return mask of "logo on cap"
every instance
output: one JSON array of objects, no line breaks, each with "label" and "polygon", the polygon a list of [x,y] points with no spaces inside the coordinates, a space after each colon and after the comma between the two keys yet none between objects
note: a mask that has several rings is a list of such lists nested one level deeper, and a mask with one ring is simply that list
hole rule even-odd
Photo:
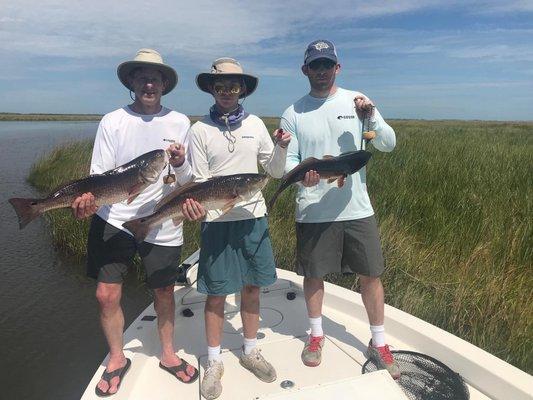
[{"label": "logo on cap", "polygon": [[329,47],[329,45],[327,43],[323,42],[319,42],[315,44],[314,45],[315,49],[319,51],[322,51],[324,49],[328,49]]}]

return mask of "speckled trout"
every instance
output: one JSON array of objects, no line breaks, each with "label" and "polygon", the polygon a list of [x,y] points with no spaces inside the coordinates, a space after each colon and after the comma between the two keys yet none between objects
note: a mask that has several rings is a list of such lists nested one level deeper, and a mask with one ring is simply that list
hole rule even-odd
[{"label": "speckled trout", "polygon": [[220,209],[225,213],[232,209],[239,202],[249,200],[259,192],[268,182],[267,175],[249,173],[215,177],[203,182],[189,183],[170,193],[159,202],[151,215],[126,222],[122,225],[130,231],[138,242],[142,242],[153,228],[167,220],[172,219],[175,225],[179,225],[185,218],[182,212],[182,204],[189,198],[197,201],[207,210],[215,210]]},{"label": "speckled trout", "polygon": [[90,192],[94,195],[97,206],[113,204],[126,200],[130,203],[135,197],[151,184],[156,182],[167,163],[168,157],[165,151],[161,149],[151,151],[140,156],[125,164],[101,174],[96,174],[62,185],[46,197],[40,199],[18,198],[12,198],[8,200],[14,208],[18,216],[20,229],[24,228],[27,224],[45,212],[55,209],[71,207],[74,200],[82,194]]},{"label": "speckled trout", "polygon": [[272,197],[269,203],[269,210],[273,207],[279,195],[288,187],[292,184],[302,181],[308,171],[314,170],[320,175],[320,179],[327,179],[329,184],[337,180],[339,188],[343,186],[345,177],[356,172],[366,165],[371,157],[371,153],[363,150],[342,153],[338,156],[325,155],[321,160],[313,157],[307,158],[282,177],[280,185]]}]

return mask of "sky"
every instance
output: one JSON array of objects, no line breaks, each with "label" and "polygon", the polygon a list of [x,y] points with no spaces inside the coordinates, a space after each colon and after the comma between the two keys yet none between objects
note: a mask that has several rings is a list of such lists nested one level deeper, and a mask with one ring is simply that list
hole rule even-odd
[{"label": "sky", "polygon": [[178,88],[162,98],[164,105],[189,115],[204,115],[212,103],[212,98],[195,87],[195,76],[201,72],[208,72],[213,59],[224,56],[234,57],[242,64],[245,71],[259,77],[259,88],[243,104],[249,112],[263,116],[278,116],[292,103],[309,91],[308,81],[300,70],[306,45],[316,39],[327,39],[335,42],[341,66],[337,82],[340,87],[363,92],[373,100],[385,118],[513,120],[533,120],[533,0],[491,1],[422,0],[324,1],[311,0],[269,1],[202,0],[188,1],[152,0],[108,1],[0,0],[0,112],[41,113],[106,113],[131,102],[128,93],[116,77],[116,68],[121,62],[133,59],[138,49],[145,47],[156,49],[179,74]]}]

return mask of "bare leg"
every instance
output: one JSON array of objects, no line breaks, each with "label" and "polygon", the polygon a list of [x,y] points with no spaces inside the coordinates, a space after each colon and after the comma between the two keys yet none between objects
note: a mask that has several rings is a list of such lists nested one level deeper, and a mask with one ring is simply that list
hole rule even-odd
[{"label": "bare leg", "polygon": [[216,296],[208,295],[205,306],[205,324],[208,346],[215,347],[220,345],[221,341],[224,319],[224,308],[226,296]]},{"label": "bare leg", "polygon": [[[174,320],[175,312],[174,285],[161,288],[154,289],[154,304],[158,319],[158,329],[161,345],[161,360],[162,364],[168,367],[180,365],[182,361],[176,354],[173,342],[174,338]],[[195,372],[194,366],[188,366],[186,375],[184,372],[178,372],[178,376],[182,378],[186,383]]]},{"label": "bare leg", "polygon": [[[123,340],[124,316],[120,304],[122,289],[122,283],[104,283],[100,282],[97,284],[96,297],[99,303],[100,313],[100,322],[109,347],[109,360],[106,369],[108,371],[113,371],[124,366],[126,361],[123,351]],[[103,392],[114,393],[118,390],[117,386],[120,381],[120,377],[113,377],[110,382],[110,386],[105,380],[100,380],[98,386]]]},{"label": "bare leg", "polygon": [[256,286],[246,285],[241,292],[241,315],[243,326],[243,333],[245,338],[250,339],[256,338],[259,327],[259,302],[260,288]]},{"label": "bare leg", "polygon": [[384,321],[384,290],[381,281],[379,277],[372,277],[359,275],[362,299],[369,319],[370,325],[383,325]]},{"label": "bare leg", "polygon": [[324,293],[324,283],[323,279],[319,278],[304,278],[304,292],[307,308],[309,318],[316,318],[322,316],[322,308]]}]

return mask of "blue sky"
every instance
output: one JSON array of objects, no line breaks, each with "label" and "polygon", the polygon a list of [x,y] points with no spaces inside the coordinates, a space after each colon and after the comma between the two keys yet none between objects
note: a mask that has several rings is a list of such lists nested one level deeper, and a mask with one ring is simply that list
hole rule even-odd
[{"label": "blue sky", "polygon": [[352,1],[278,0],[260,1],[197,0],[193,2],[155,0],[147,1],[14,1],[0,0],[0,112],[104,113],[129,103],[128,92],[116,78],[116,66],[121,62],[132,58],[140,47],[151,47],[161,52],[165,60],[177,70],[180,80],[177,88],[163,99],[165,105],[190,115],[203,115],[211,104],[210,96],[198,90],[194,82],[195,74],[208,70],[214,57],[229,56],[237,58],[248,72],[260,77],[259,89],[244,104],[254,114],[277,116],[291,103],[308,92],[308,82],[300,71],[305,47],[311,40],[323,38],[336,43],[342,69],[337,82],[342,87],[362,91],[375,101],[385,118],[533,120],[533,0],[479,1],[398,0]]}]

